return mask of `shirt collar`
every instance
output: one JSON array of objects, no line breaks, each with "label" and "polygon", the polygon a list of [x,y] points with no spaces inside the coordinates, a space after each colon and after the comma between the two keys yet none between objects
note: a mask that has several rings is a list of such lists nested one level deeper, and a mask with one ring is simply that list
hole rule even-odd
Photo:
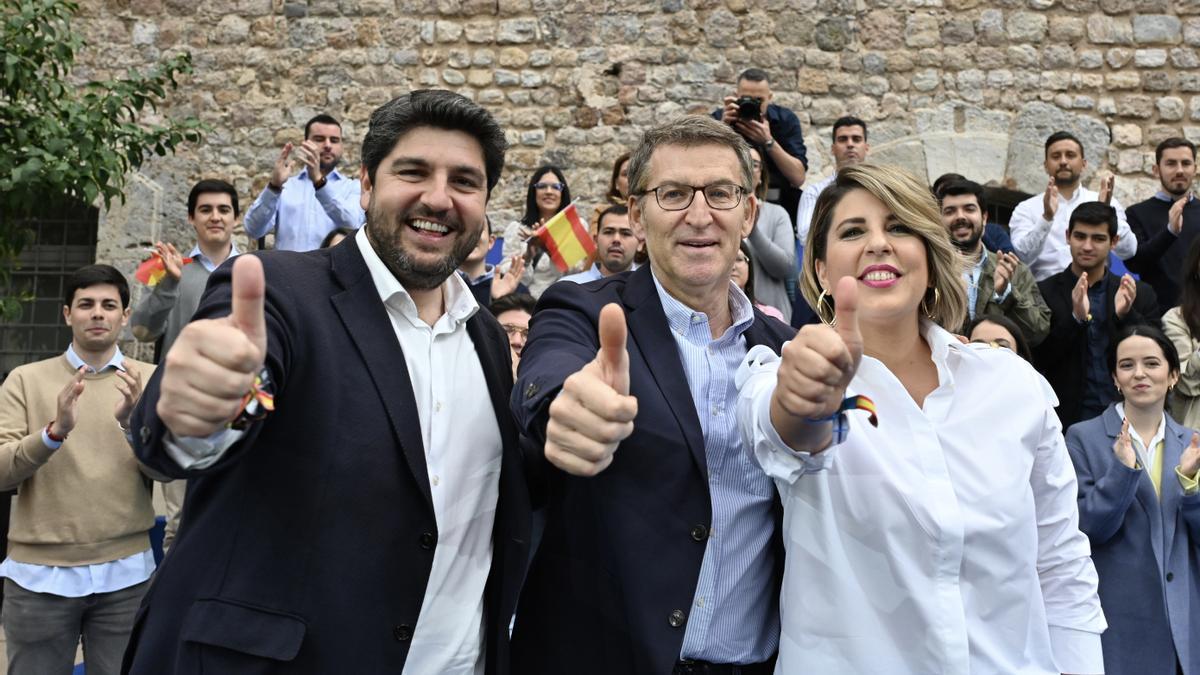
[{"label": "shirt collar", "polygon": [[[1157,451],[1159,444],[1165,440],[1166,422],[1165,411],[1163,417],[1160,421],[1157,431],[1155,435],[1148,444],[1143,441],[1134,428],[1130,424],[1130,437],[1138,443],[1143,450],[1151,454]],[[1115,411],[1123,421],[1125,417],[1123,402],[1119,402],[1115,404]]]},{"label": "shirt collar", "polygon": [[[1178,198],[1162,190],[1160,190],[1154,194],[1154,198],[1170,203],[1175,202]],[[1187,196],[1187,199],[1189,203],[1194,199],[1194,195],[1190,191]]]},{"label": "shirt collar", "polygon": [[[216,266],[211,259],[206,256],[201,249],[197,243],[187,256],[198,262],[210,273],[215,270]],[[237,256],[241,252],[236,248],[236,243],[231,241],[231,246],[230,253],[227,259]]]},{"label": "shirt collar", "polygon": [[88,373],[101,373],[110,368],[125,371],[124,357],[119,347],[115,348],[114,354],[110,360],[98,370],[94,369],[83,361],[74,349],[73,343],[68,345],[65,356],[75,371],[82,367],[86,367]]},{"label": "shirt collar", "polygon": [[[708,327],[708,318],[706,314],[693,310],[669,294],[657,279],[656,274],[652,268],[651,275],[670,328],[675,333],[690,337],[693,326],[703,326],[707,341],[711,341],[711,331]],[[729,300],[731,316],[731,326],[719,339],[723,340],[733,336],[739,336],[747,330],[754,320],[753,307],[746,295],[730,280],[729,287]]]},{"label": "shirt collar", "polygon": [[[343,177],[336,167],[325,176],[327,182],[330,181],[334,181],[343,180]],[[303,180],[311,181],[307,171],[307,166],[305,166],[298,175]]]},{"label": "shirt collar", "polygon": [[[366,227],[361,227],[355,235],[355,241],[364,259],[381,300],[385,305],[398,309],[411,320],[418,321],[416,306],[410,294],[389,270],[374,250],[367,238]],[[444,316],[449,318],[452,329],[464,324],[480,308],[461,274],[450,274],[441,286],[446,310]]]},{"label": "shirt collar", "polygon": [[473,286],[494,277],[494,272],[495,266],[490,264],[485,264],[485,271],[479,276],[472,278],[468,276],[465,272],[460,273],[469,285]]}]

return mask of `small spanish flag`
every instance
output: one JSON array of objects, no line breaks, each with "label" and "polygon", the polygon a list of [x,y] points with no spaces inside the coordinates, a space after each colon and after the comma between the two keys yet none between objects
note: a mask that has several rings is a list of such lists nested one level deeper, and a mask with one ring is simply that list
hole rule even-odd
[{"label": "small spanish flag", "polygon": [[535,232],[546,248],[554,264],[560,271],[565,272],[595,254],[596,250],[592,239],[578,214],[575,204],[572,203],[550,219]]},{"label": "small spanish flag", "polygon": [[[154,253],[141,263],[135,272],[135,278],[147,286],[152,288],[156,286],[167,273],[163,259],[158,253]],[[190,264],[194,260],[189,257],[182,259],[182,265]]]}]

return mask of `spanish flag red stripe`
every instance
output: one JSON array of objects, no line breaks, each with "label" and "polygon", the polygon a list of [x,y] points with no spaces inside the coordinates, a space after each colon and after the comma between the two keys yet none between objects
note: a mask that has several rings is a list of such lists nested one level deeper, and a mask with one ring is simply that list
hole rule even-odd
[{"label": "spanish flag red stripe", "polygon": [[595,254],[595,247],[592,239],[579,216],[575,205],[571,204],[550,219],[534,233],[543,243],[553,262],[560,271],[565,272]]}]

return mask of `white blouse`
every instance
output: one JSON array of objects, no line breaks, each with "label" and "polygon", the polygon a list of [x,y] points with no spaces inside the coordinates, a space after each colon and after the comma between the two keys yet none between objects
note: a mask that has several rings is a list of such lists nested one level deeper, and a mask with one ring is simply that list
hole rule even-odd
[{"label": "white blouse", "polygon": [[922,330],[938,370],[939,384],[920,409],[895,376],[879,361],[865,355],[847,395],[866,394],[877,406],[879,427],[871,427],[864,412],[849,412],[850,436],[841,444],[816,455],[796,452],[784,445],[770,422],[769,407],[780,357],[763,346],[753,348],[739,372],[738,421],[746,442],[765,472],[774,478],[784,504],[785,574],[781,598],[782,631],[777,673],[1103,673],[1100,633],[1105,629],[1088,539],[1078,529],[1076,478],[1053,407],[1058,403],[1049,385],[1027,363],[1006,349],[964,345],[942,328],[924,321]]}]

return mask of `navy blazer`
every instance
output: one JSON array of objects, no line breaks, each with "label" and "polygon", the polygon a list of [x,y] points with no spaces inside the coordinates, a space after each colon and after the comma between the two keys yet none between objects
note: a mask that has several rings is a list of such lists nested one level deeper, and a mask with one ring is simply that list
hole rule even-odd
[{"label": "navy blazer", "polygon": [[[523,353],[511,407],[521,429],[532,438],[544,440],[549,406],[567,377],[594,359],[599,347],[597,331],[599,311],[607,303],[618,303],[627,315],[631,392],[639,400],[634,432],[617,449],[610,467],[594,478],[574,477],[551,467],[540,452],[527,459],[546,504],[546,528],[521,596],[513,638],[513,673],[530,674],[670,673],[681,652],[686,614],[693,602],[712,516],[701,427],[678,352],[648,266],[586,284],[554,284],[541,297]],[[777,351],[796,331],[756,310],[754,322],[744,334],[747,345],[766,344]],[[782,577],[781,504],[776,496],[775,568],[771,582],[777,590]]]},{"label": "navy blazer", "polygon": [[1070,427],[1065,438],[1078,477],[1080,528],[1091,540],[1093,561],[1099,577],[1099,594],[1109,628],[1102,636],[1105,670],[1108,675],[1174,675],[1176,654],[1186,675],[1200,675],[1200,646],[1195,640],[1200,627],[1200,494],[1185,496],[1174,472],[1181,454],[1191,441],[1192,430],[1181,426],[1167,414],[1163,448],[1161,499],[1156,495],[1147,471],[1128,468],[1116,458],[1113,448],[1123,422],[1113,405],[1100,416]]},{"label": "navy blazer", "polygon": [[[353,236],[336,248],[304,253],[278,251],[258,254],[266,274],[267,365],[275,382],[276,411],[250,429],[209,469],[184,471],[162,450],[166,429],[156,413],[162,367],[147,384],[132,420],[137,458],[162,473],[190,479],[181,528],[138,612],[123,670],[135,673],[398,673],[404,666],[426,589],[438,536],[418,415],[403,351]],[[480,361],[503,441],[500,487],[493,538],[493,560],[485,593],[488,673],[507,673],[507,630],[528,556],[529,506],[515,427],[506,407],[511,388],[511,364],[506,334],[486,311],[478,311],[466,324]],[[230,312],[231,262],[214,271],[196,318],[220,317]]]}]

